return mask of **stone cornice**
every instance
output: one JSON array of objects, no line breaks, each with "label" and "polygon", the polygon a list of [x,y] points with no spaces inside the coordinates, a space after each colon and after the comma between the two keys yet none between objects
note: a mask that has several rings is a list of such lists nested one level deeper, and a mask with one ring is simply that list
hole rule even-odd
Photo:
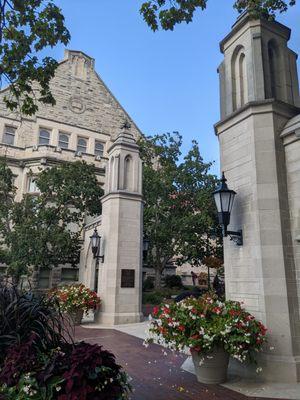
[{"label": "stone cornice", "polygon": [[[255,114],[260,114],[273,112],[274,114],[282,116],[288,119],[300,114],[300,108],[294,106],[277,100],[271,99],[267,99],[269,100],[256,101],[248,103],[244,106],[218,122],[214,126],[215,133],[217,136],[221,133],[220,131],[226,130],[230,127],[235,125],[245,119]],[[222,125],[226,126],[226,129],[221,129]]]},{"label": "stone cornice", "polygon": [[112,198],[119,199],[127,199],[135,201],[139,201],[141,202],[143,201],[143,197],[141,194],[137,193],[130,192],[123,190],[118,190],[120,191],[111,192],[104,195],[101,200],[102,202],[103,203]]},{"label": "stone cornice", "polygon": [[276,21],[269,21],[263,18],[259,19],[254,19],[250,17],[249,13],[246,12],[240,16],[232,27],[231,31],[220,43],[220,52],[224,53],[225,44],[241,30],[248,23],[254,26],[259,25],[273,32],[275,32],[286,39],[287,41],[290,39],[291,31],[288,27]]}]

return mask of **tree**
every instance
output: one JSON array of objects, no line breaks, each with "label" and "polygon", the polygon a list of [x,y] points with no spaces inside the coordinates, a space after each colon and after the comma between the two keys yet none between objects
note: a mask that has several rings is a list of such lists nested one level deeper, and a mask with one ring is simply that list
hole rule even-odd
[{"label": "tree", "polygon": [[[140,12],[149,27],[154,31],[158,30],[160,26],[163,30],[173,30],[176,25],[183,22],[190,23],[193,19],[195,12],[199,9],[204,10],[207,6],[208,0],[150,0],[143,3],[140,9]],[[233,6],[240,14],[247,9],[253,18],[264,17],[274,20],[276,12],[282,13],[287,11],[288,7],[296,4],[296,0],[234,0]]]},{"label": "tree", "polygon": [[0,164],[0,257],[0,262],[8,265],[8,274],[18,281],[21,275],[28,273],[30,267],[35,269],[44,268],[51,268],[68,263],[74,266],[78,264],[80,251],[81,235],[86,215],[99,215],[101,211],[101,203],[100,198],[103,193],[94,172],[94,167],[83,162],[68,163],[46,169],[40,172],[36,178],[36,183],[39,190],[39,195],[25,194],[21,201],[15,201],[15,195],[16,189],[13,185],[13,174],[3,160]]},{"label": "tree", "polygon": [[159,288],[162,274],[167,264],[175,257],[178,264],[189,262],[193,265],[198,265],[204,257],[214,252],[214,247],[208,254],[207,241],[207,234],[217,227],[216,213],[212,196],[212,192],[215,188],[217,181],[216,177],[209,172],[212,163],[205,163],[201,156],[197,142],[193,141],[192,147],[185,157],[180,161],[182,155],[181,151],[182,137],[177,133],[172,134],[164,134],[140,140],[141,156],[144,162],[143,175],[143,192],[145,200],[144,215],[144,231],[150,242],[147,260],[148,264],[155,269],[155,286]]},{"label": "tree", "polygon": [[50,81],[53,77],[58,64],[52,57],[39,58],[39,53],[49,46],[53,47],[59,43],[66,45],[69,41],[70,35],[64,24],[64,18],[59,8],[50,0],[0,0],[0,83],[9,85],[4,100],[8,108],[13,111],[18,110],[21,114],[33,115],[38,109],[38,102],[54,105],[55,101],[51,93],[49,85]]}]

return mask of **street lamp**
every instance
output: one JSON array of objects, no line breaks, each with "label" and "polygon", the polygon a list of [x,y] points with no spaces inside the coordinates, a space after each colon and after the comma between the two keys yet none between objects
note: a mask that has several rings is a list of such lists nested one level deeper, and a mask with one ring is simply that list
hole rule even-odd
[{"label": "street lamp", "polygon": [[91,242],[92,254],[93,252],[94,259],[101,260],[101,263],[105,262],[104,261],[104,255],[100,255],[100,249],[101,239],[101,235],[100,237],[96,228],[95,229],[92,236],[90,236]]},{"label": "street lamp", "polygon": [[148,251],[149,251],[150,241],[146,235],[144,235],[143,240],[143,258],[144,262],[146,260]]},{"label": "street lamp", "polygon": [[221,183],[217,190],[213,192],[214,199],[217,207],[219,223],[222,225],[223,231],[223,236],[225,237],[229,235],[231,240],[232,240],[239,246],[243,245],[243,239],[242,230],[235,231],[231,231],[227,230],[227,226],[229,225],[230,221],[230,217],[235,197],[236,192],[228,188],[224,172],[223,171],[222,176]]}]

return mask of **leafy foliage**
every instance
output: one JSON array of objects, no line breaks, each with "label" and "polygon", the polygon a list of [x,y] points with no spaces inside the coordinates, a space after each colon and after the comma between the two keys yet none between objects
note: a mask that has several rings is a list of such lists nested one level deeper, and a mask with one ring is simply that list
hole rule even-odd
[{"label": "leafy foliage", "polygon": [[171,288],[182,288],[183,286],[181,277],[178,275],[166,275],[165,278],[165,283],[166,287]]},{"label": "leafy foliage", "polygon": [[55,101],[50,90],[49,83],[54,74],[58,64],[52,57],[39,58],[39,53],[48,46],[53,47],[59,43],[66,45],[69,41],[70,35],[64,24],[64,18],[59,8],[50,0],[0,0],[0,73],[1,81],[10,85],[4,99],[7,107],[11,110],[19,110],[22,114],[33,115],[38,110],[38,102],[53,105]]},{"label": "leafy foliage", "polygon": [[143,291],[148,291],[153,289],[154,287],[154,281],[153,277],[149,276],[143,281]]},{"label": "leafy foliage", "polygon": [[90,310],[95,310],[99,307],[101,302],[95,291],[93,291],[84,285],[82,284],[73,284],[73,285],[57,288],[50,290],[49,294],[50,298],[52,298],[58,301],[61,310],[68,312],[75,312],[81,310],[88,312]]},{"label": "leafy foliage", "polygon": [[168,305],[162,305],[153,309],[153,319],[150,324],[148,337],[145,342],[150,343],[155,342],[173,350],[177,350],[188,354],[191,350],[201,354],[209,353],[216,347],[221,346],[232,356],[242,362],[247,361],[255,361],[254,354],[256,352],[262,350],[263,345],[267,340],[266,334],[267,330],[264,325],[248,312],[244,310],[239,302],[231,301],[220,302],[214,295],[207,294],[199,298],[189,297],[179,302]]},{"label": "leafy foliage", "polygon": [[[51,301],[44,298],[40,298],[30,293],[21,293],[13,286],[7,286],[1,283],[0,290],[0,365],[7,351],[23,343],[24,345],[23,350],[27,352],[25,343],[41,351],[57,347],[66,341],[65,337],[69,338],[68,330],[62,321],[62,316],[57,306]],[[15,362],[15,368],[20,368],[20,362]],[[23,362],[28,362],[24,358]]]},{"label": "leafy foliage", "polygon": [[95,175],[94,167],[79,161],[74,163],[68,163],[43,170],[36,178],[36,184],[40,191],[39,195],[26,194],[21,201],[15,201],[15,189],[12,182],[13,177],[5,162],[0,162],[0,197],[3,201],[0,206],[0,232],[1,236],[0,243],[0,261],[10,266],[7,272],[17,280],[23,274],[27,272],[29,267],[38,268],[50,268],[69,263],[76,266],[79,258],[81,233],[86,215],[98,215],[102,212],[100,198],[103,193]]},{"label": "leafy foliage", "polygon": [[29,293],[19,293],[15,287],[9,287],[1,285],[0,290],[0,400],[26,400],[30,398],[37,400],[76,400],[80,399],[93,400],[117,400],[126,399],[130,389],[127,376],[120,366],[116,363],[114,355],[107,351],[103,350],[101,346],[84,343],[73,343],[70,336],[65,328],[65,321],[58,310],[57,305],[48,299],[44,298],[39,299]]},{"label": "leafy foliage", "polygon": [[144,230],[146,235],[151,240],[146,262],[156,270],[156,288],[160,285],[161,273],[175,255],[177,264],[188,262],[194,265],[199,265],[202,258],[223,249],[221,240],[213,244],[207,238],[212,230],[217,231],[218,226],[212,193],[217,182],[216,177],[208,172],[212,163],[205,163],[201,156],[197,142],[192,142],[192,148],[181,162],[181,152],[182,138],[177,132],[173,134],[166,134],[148,138],[140,141],[141,155],[144,163],[143,174],[143,188],[145,201],[144,212]]},{"label": "leafy foliage", "polygon": [[[193,19],[195,12],[200,9],[203,10],[207,7],[208,0],[150,0],[143,3],[140,9],[140,12],[148,26],[154,31],[158,30],[160,26],[164,30],[173,30],[176,25],[183,22],[190,23]],[[234,8],[240,13],[248,10],[251,16],[254,18],[264,17],[273,20],[277,11],[281,13],[287,11],[288,7],[296,4],[296,0],[235,0],[233,3]]]}]

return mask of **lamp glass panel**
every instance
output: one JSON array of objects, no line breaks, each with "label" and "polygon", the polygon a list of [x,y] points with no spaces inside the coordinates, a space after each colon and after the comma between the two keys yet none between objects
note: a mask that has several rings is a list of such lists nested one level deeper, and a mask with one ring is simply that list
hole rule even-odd
[{"label": "lamp glass panel", "polygon": [[222,211],[221,206],[221,194],[222,193],[218,192],[214,194],[214,198],[218,213],[219,212],[221,212]]},{"label": "lamp glass panel", "polygon": [[231,194],[229,206],[229,210],[228,210],[231,214],[231,212],[233,205],[235,197],[235,193],[232,192]]},{"label": "lamp glass panel", "polygon": [[221,210],[222,212],[226,212],[230,211],[231,196],[231,192],[227,191],[223,191],[225,192],[221,192]]},{"label": "lamp glass panel", "polygon": [[100,242],[100,238],[98,234],[94,232],[94,233],[91,237],[91,243],[93,248],[98,248]]}]

